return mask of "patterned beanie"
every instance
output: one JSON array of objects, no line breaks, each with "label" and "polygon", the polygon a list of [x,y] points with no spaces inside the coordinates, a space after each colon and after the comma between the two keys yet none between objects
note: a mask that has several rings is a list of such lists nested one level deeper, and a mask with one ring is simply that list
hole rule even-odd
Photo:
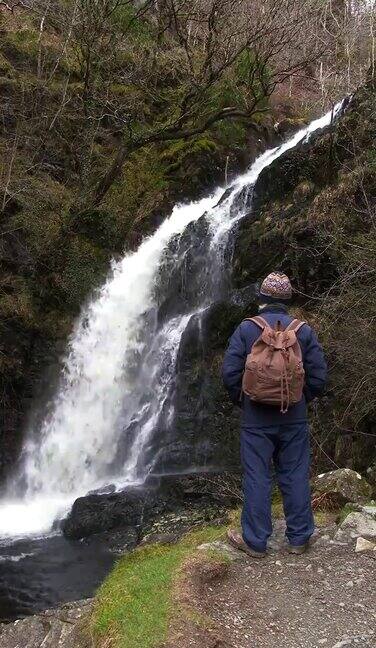
[{"label": "patterned beanie", "polygon": [[265,298],[265,302],[283,302],[291,300],[292,296],[292,287],[289,278],[284,273],[276,272],[272,272],[262,282],[259,292],[259,297],[261,301]]}]

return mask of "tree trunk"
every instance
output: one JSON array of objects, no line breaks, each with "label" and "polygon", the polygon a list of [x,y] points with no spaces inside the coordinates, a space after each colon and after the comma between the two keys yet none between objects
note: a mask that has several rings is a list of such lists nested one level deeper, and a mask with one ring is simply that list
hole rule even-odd
[{"label": "tree trunk", "polygon": [[139,146],[134,145],[129,147],[121,146],[119,149],[110,167],[98,184],[95,190],[94,196],[92,204],[95,208],[100,204],[114,182],[120,175],[124,164],[126,160]]}]

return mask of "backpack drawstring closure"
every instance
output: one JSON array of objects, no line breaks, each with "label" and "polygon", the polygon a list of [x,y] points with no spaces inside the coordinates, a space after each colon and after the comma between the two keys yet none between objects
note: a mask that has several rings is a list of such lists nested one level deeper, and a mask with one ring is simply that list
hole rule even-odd
[{"label": "backpack drawstring closure", "polygon": [[[281,374],[281,405],[280,412],[283,414],[287,413],[290,403],[290,391],[288,377],[287,365],[288,357],[287,359],[288,354],[286,349],[282,349],[282,355],[284,362],[283,367]],[[286,402],[284,396],[284,391],[286,391]]]}]

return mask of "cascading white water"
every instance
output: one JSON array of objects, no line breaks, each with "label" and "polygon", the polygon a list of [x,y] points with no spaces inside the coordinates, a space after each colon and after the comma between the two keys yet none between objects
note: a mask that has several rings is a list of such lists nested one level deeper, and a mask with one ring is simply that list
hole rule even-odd
[{"label": "cascading white water", "polygon": [[[193,314],[208,306],[210,295],[204,295],[194,311],[174,316],[159,328],[158,313],[157,282],[164,254],[174,237],[181,235],[189,224],[199,219],[205,213],[208,221],[211,253],[220,257],[227,244],[229,234],[235,223],[244,216],[244,207],[231,208],[242,190],[253,186],[261,171],[286,151],[294,147],[313,132],[326,126],[341,107],[339,103],[335,109],[297,133],[281,146],[266,152],[257,159],[247,172],[236,179],[226,199],[217,204],[225,189],[221,188],[200,201],[177,206],[156,232],[142,243],[136,252],[126,255],[122,261],[114,265],[110,276],[101,290],[81,316],[69,343],[60,388],[40,431],[30,431],[25,449],[22,476],[26,484],[26,491],[22,499],[14,500],[11,487],[0,507],[0,537],[47,532],[56,518],[68,510],[75,498],[109,481],[121,484],[143,481],[150,466],[141,464],[140,459],[152,436],[162,411],[168,403],[181,338]],[[124,430],[133,429],[121,466],[116,461],[119,446]],[[174,411],[170,411],[167,417],[172,424]]]}]

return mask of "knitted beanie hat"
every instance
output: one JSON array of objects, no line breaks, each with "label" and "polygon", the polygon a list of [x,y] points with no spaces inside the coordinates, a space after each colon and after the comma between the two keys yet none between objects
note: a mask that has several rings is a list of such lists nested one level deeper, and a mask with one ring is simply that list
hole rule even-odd
[{"label": "knitted beanie hat", "polygon": [[276,272],[272,272],[262,282],[259,292],[259,297],[261,301],[265,298],[265,302],[276,302],[283,301],[281,302],[289,301],[292,297],[292,287],[289,278],[284,273]]}]

